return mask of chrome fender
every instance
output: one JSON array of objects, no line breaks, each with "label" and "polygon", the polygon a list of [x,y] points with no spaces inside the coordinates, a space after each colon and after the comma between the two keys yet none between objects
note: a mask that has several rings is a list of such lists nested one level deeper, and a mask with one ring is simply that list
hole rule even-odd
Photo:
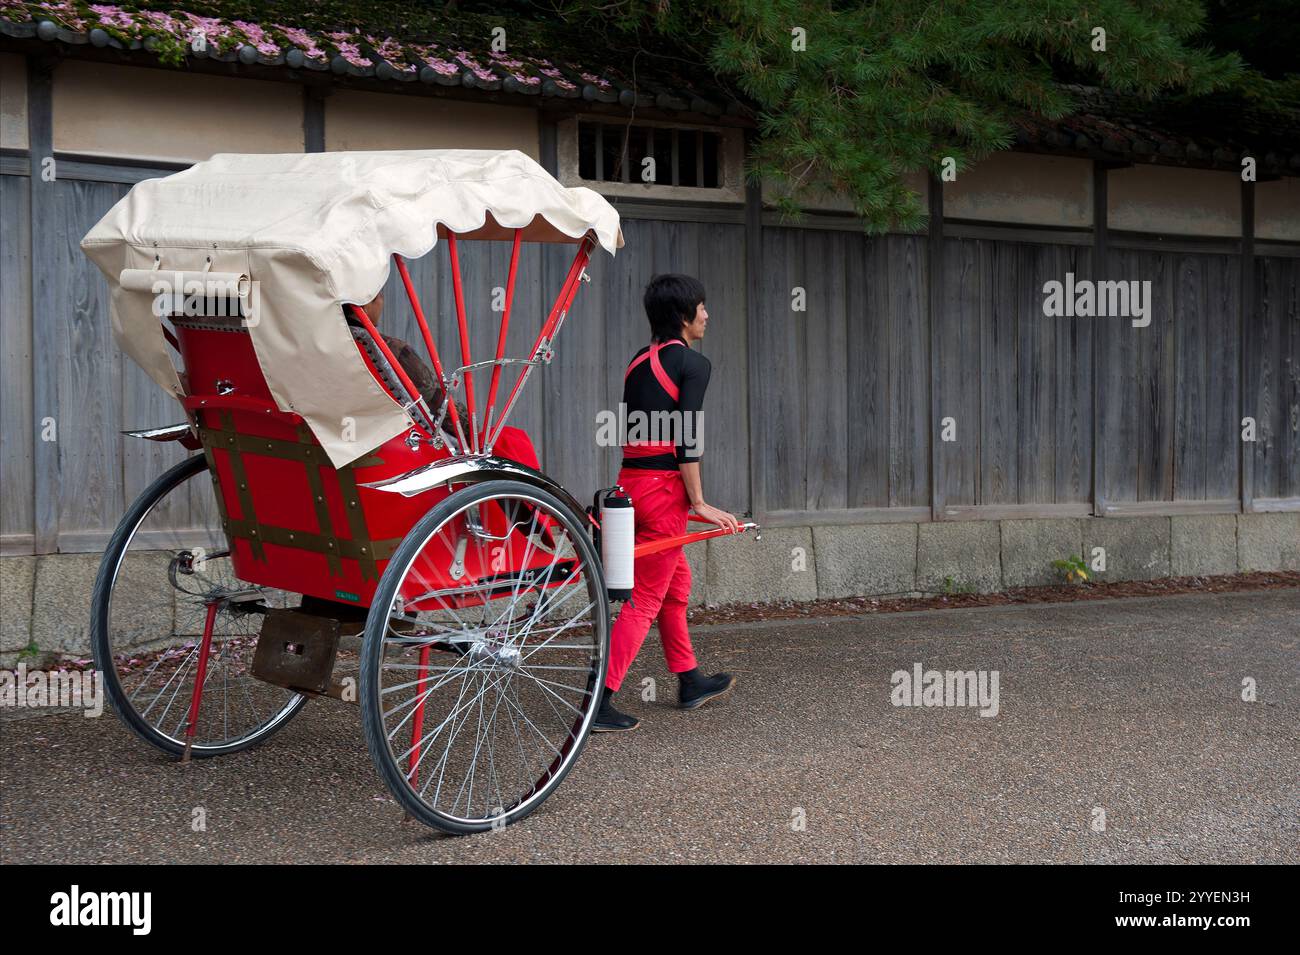
[{"label": "chrome fender", "polygon": [[512,479],[546,490],[570,507],[574,514],[593,522],[583,506],[563,487],[541,472],[510,459],[488,455],[462,455],[434,462],[393,477],[373,482],[363,482],[358,486],[412,497],[436,487],[454,484],[473,484],[496,479]]},{"label": "chrome fender", "polygon": [[202,446],[190,423],[185,422],[178,424],[156,428],[122,431],[122,435],[158,442],[165,442],[176,441],[189,450],[196,450]]}]

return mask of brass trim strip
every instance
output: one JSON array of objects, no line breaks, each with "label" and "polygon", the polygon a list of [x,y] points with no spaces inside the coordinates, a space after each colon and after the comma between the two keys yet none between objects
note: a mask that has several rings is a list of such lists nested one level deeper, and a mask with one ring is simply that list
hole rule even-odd
[{"label": "brass trim strip", "polygon": [[362,545],[361,550],[360,567],[363,579],[378,579],[378,572],[364,516],[361,510],[358,487],[352,467],[349,466],[336,471],[352,539]]},{"label": "brass trim strip", "polygon": [[[222,410],[220,414],[222,425],[220,436],[220,444],[227,452],[236,486],[236,493],[239,501],[242,518],[241,524],[246,525],[247,531],[243,536],[248,539],[255,559],[264,563],[266,559],[251,492],[248,486],[247,476],[242,457],[242,448],[239,440],[240,436],[235,433],[231,412]],[[233,525],[233,521],[227,518],[227,525]]]},{"label": "brass trim strip", "polygon": [[[329,573],[333,576],[342,576],[342,566],[339,558],[338,537],[334,530],[325,496],[324,486],[319,465],[313,461],[307,460],[304,465],[316,515],[319,530],[328,543],[327,555],[329,567]],[[304,434],[310,435],[305,426],[300,426],[298,442],[302,443]],[[311,448],[306,448],[310,458]]]},{"label": "brass trim strip", "polygon": [[[259,454],[273,458],[297,461],[307,464],[324,462],[324,466],[329,466],[328,458],[311,437],[310,432],[306,430],[307,440],[290,441],[246,434],[236,434],[231,430],[200,429],[206,434],[210,433],[216,437],[220,446],[237,448],[242,453]],[[367,467],[383,463],[383,459],[375,455],[369,455],[353,463],[350,467]],[[230,412],[222,411],[223,426]],[[235,439],[233,444],[228,440],[232,435]]]},{"label": "brass trim strip", "polygon": [[[294,529],[258,524],[258,529],[265,543],[343,558],[361,561],[368,559],[383,560],[390,558],[400,544],[402,537],[372,542],[336,539],[323,535]],[[237,537],[247,537],[252,528],[247,522],[235,519],[226,519],[226,525],[229,533]]]}]

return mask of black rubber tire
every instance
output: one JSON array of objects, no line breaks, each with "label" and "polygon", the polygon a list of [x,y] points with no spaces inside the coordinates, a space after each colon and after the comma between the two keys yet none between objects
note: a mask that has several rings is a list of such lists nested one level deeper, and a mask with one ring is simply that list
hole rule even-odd
[{"label": "black rubber tire", "polygon": [[[158,732],[137,712],[126,697],[113,662],[113,653],[109,641],[109,609],[112,588],[120,561],[136,530],[153,507],[173,490],[207,468],[204,455],[194,455],[181,462],[156,479],[132,504],[117,527],[102,558],[92,596],[91,643],[95,666],[103,675],[104,686],[113,709],[124,724],[145,742],[175,758],[181,758],[184,746]],[[190,758],[205,758],[226,755],[259,745],[288,723],[305,705],[307,697],[299,695],[283,715],[262,732],[219,747],[193,747]]]},{"label": "black rubber tire", "polygon": [[359,695],[365,739],[377,770],[394,797],[413,818],[450,835],[468,835],[515,823],[533,812],[552,794],[578,760],[587,741],[599,701],[599,690],[593,694],[585,730],[580,734],[567,761],[539,793],[522,806],[490,821],[469,824],[429,808],[412,789],[386,743],[377,681],[388,614],[404,572],[434,529],[465,506],[499,496],[526,494],[545,502],[564,522],[567,533],[581,551],[583,563],[594,572],[595,607],[595,618],[601,629],[601,658],[594,686],[602,688],[609,660],[610,615],[601,561],[587,531],[586,519],[546,490],[522,481],[502,479],[486,481],[459,489],[433,507],[408,533],[390,560],[379,583],[368,615],[362,655]]}]

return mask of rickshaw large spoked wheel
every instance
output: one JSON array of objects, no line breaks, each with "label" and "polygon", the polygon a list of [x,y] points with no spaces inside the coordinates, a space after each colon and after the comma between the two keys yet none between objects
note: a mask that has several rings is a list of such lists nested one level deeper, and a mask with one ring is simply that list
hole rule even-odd
[{"label": "rickshaw large spoked wheel", "polygon": [[401,806],[421,822],[454,835],[499,828],[526,816],[554,791],[577,759],[589,735],[607,665],[610,622],[603,572],[582,515],[551,493],[521,481],[493,480],[459,489],[429,511],[403,540],[382,576],[367,619],[359,694],[366,740],[377,768]]},{"label": "rickshaw large spoked wheel", "polygon": [[[102,559],[92,599],[91,637],[95,667],[101,671],[109,700],[124,723],[145,741],[172,756],[182,756],[189,741],[193,758],[223,755],[258,744],[284,725],[306,703],[303,695],[253,679],[249,670],[266,609],[297,606],[301,596],[242,583],[234,575],[205,458],[201,455],[188,458],[159,477],[131,506],[117,528]],[[203,687],[197,712],[191,713],[200,673]]]}]

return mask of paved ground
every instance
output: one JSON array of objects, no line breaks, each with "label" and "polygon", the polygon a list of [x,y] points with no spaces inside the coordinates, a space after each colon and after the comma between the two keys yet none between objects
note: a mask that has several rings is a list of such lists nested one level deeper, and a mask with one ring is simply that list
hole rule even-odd
[{"label": "paved ground", "polygon": [[[646,721],[634,735],[596,737],[557,795],[523,824],[468,839],[445,839],[404,820],[369,764],[355,709],[327,701],[313,704],[276,739],[251,752],[184,768],[156,757],[111,717],[47,716],[0,724],[0,848],[5,862],[451,862],[470,861],[785,862],[1300,862],[1300,589],[1268,592],[944,611],[711,628],[697,633],[702,660],[739,674],[736,693],[693,714],[634,700],[628,707]],[[919,662],[927,668],[999,671],[1000,714],[987,719],[970,709],[891,706],[890,676]],[[673,697],[653,636],[630,681],[655,676]],[[1258,703],[1240,700],[1245,677],[1257,681]],[[191,832],[192,811],[206,810],[208,832]],[[1106,812],[1105,832],[1090,828],[1099,807]],[[801,809],[807,826],[791,825]]]}]

